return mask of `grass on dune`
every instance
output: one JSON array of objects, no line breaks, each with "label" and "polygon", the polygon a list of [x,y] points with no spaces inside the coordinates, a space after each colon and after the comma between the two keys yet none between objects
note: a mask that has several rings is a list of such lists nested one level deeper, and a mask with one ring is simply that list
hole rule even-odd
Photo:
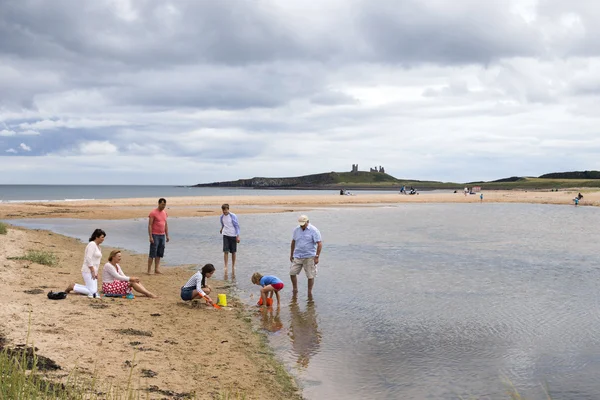
[{"label": "grass on dune", "polygon": [[32,250],[28,250],[25,255],[16,257],[9,257],[6,259],[13,260],[24,260],[32,262],[43,265],[54,266],[58,264],[58,259],[53,253],[45,251]]}]

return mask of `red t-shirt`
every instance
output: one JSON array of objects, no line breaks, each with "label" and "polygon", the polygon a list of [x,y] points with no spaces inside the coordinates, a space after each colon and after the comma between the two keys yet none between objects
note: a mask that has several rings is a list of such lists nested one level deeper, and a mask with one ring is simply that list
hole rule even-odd
[{"label": "red t-shirt", "polygon": [[149,219],[153,217],[152,230],[152,234],[163,235],[165,234],[165,226],[168,215],[165,210],[159,211],[158,208],[152,211],[149,215]]}]

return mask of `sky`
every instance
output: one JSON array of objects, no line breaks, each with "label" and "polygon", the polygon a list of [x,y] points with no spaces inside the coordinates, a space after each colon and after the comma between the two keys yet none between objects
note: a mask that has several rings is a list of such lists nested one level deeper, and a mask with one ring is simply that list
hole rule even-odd
[{"label": "sky", "polygon": [[600,2],[575,0],[165,0],[51,0],[0,0],[0,184],[130,184],[185,185],[259,177],[282,177],[351,170],[354,163],[363,171],[379,165],[396,178],[464,182],[577,170],[600,170]]}]

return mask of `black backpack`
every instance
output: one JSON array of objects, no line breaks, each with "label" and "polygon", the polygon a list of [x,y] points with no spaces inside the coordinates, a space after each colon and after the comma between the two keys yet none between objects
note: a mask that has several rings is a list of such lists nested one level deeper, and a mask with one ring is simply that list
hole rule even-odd
[{"label": "black backpack", "polygon": [[47,295],[48,298],[52,300],[61,300],[66,298],[67,297],[67,293],[65,292],[56,292],[50,291]]}]

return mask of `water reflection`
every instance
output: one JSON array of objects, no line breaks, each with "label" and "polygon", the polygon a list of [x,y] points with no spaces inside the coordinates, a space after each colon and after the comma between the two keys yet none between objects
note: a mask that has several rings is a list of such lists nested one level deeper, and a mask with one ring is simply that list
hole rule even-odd
[{"label": "water reflection", "polygon": [[[229,281],[229,271],[227,267],[225,267],[224,270],[223,280],[227,281],[228,279]],[[231,275],[231,279],[232,283],[235,283],[236,279],[236,273],[235,268],[232,268]]]},{"label": "water reflection", "polygon": [[290,326],[288,335],[290,336],[293,353],[297,356],[296,364],[301,367],[306,368],[308,367],[311,356],[317,353],[320,347],[322,335],[319,329],[317,319],[317,315],[315,303],[312,298],[307,300],[305,311],[300,310],[300,305],[297,300],[297,296],[293,296],[289,306],[290,316]]},{"label": "water reflection", "polygon": [[279,331],[283,328],[283,324],[281,320],[280,315],[281,308],[278,304],[278,306],[265,308],[263,306],[260,310],[261,316],[261,328],[269,332],[274,333]]}]

